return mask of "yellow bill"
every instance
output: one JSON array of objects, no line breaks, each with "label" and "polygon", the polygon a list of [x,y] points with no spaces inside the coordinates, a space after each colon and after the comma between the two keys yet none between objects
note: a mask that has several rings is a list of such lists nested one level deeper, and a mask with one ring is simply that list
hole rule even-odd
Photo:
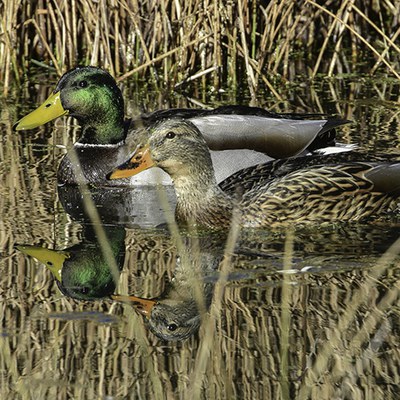
[{"label": "yellow bill", "polygon": [[142,314],[148,318],[150,317],[151,311],[154,306],[157,302],[155,300],[147,299],[134,296],[115,295],[111,295],[111,299],[115,301],[123,302],[131,304]]},{"label": "yellow bill", "polygon": [[15,247],[25,254],[35,258],[40,262],[44,264],[52,273],[57,280],[61,282],[61,271],[65,260],[69,258],[70,256],[68,252],[52,250],[40,247],[41,246],[19,245]]},{"label": "yellow bill", "polygon": [[116,179],[127,178],[138,174],[138,173],[155,166],[155,163],[151,157],[150,152],[149,146],[147,145],[142,147],[138,148],[133,157],[126,162],[117,167],[117,168],[108,175],[108,179]]},{"label": "yellow bill", "polygon": [[18,121],[14,126],[14,130],[18,131],[32,129],[51,121],[56,118],[64,115],[68,114],[68,111],[64,110],[63,105],[62,107],[60,96],[60,91],[52,94],[48,97],[46,101],[35,110]]}]

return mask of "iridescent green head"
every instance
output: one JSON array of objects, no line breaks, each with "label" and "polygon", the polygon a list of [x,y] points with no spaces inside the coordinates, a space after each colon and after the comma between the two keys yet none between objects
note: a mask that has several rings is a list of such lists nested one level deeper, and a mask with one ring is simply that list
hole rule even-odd
[{"label": "iridescent green head", "polygon": [[[90,248],[86,245],[84,249],[79,245],[68,250],[70,257],[64,261],[61,271],[61,279],[56,281],[60,291],[65,295],[80,300],[93,300],[110,296],[114,291],[117,286],[110,268],[103,255],[97,246]],[[123,264],[123,246],[120,253],[116,254],[119,267],[121,268]]]},{"label": "iridescent green head", "polygon": [[79,67],[69,71],[61,77],[52,95],[37,109],[16,123],[15,130],[22,130],[31,129],[50,121],[62,115],[69,115],[77,119],[82,126],[82,133],[80,142],[91,144],[115,144],[125,139],[124,124],[124,105],[121,92],[112,76],[107,72],[99,68],[89,66],[87,67]]},{"label": "iridescent green head", "polygon": [[[110,296],[114,291],[116,286],[115,275],[113,275],[110,267],[99,246],[96,242],[89,241],[72,247],[65,250],[51,250],[37,246],[23,245],[17,246],[17,249],[30,256],[35,258],[46,266],[52,273],[60,290],[65,295],[80,300],[93,300]],[[119,269],[122,269],[125,255],[125,249],[124,240],[125,234],[124,229],[116,229],[113,233],[112,240],[110,243],[112,252],[111,256],[115,259]]]}]

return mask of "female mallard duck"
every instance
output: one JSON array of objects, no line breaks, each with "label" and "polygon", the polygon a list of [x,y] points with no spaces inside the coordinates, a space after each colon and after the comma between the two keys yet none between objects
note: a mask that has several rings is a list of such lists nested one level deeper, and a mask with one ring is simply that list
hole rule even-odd
[{"label": "female mallard duck", "polygon": [[177,197],[176,216],[178,222],[193,223],[197,226],[214,229],[229,226],[235,207],[240,212],[240,225],[247,227],[267,227],[298,222],[348,221],[380,216],[385,212],[395,208],[399,201],[400,189],[400,161],[365,161],[365,157],[352,153],[345,153],[328,156],[304,157],[275,161],[246,169],[238,172],[218,186],[215,177],[207,144],[198,129],[188,121],[173,119],[164,121],[149,129],[149,137],[145,146],[137,150],[133,157],[109,176],[113,179],[130,176],[153,166],[158,166],[170,175],[174,184]]},{"label": "female mallard duck", "polygon": [[[34,111],[17,122],[14,129],[21,131],[34,128],[63,115],[68,115],[76,118],[82,127],[81,137],[74,146],[84,177],[89,183],[106,184],[105,176],[130,155],[131,149],[137,144],[139,132],[143,126],[149,126],[165,118],[178,117],[191,120],[204,135],[207,143],[212,150],[241,149],[251,149],[243,153],[232,150],[228,154],[219,152],[213,154],[217,178],[221,180],[241,168],[267,161],[267,157],[281,158],[295,155],[308,148],[313,149],[326,146],[334,140],[334,128],[347,122],[339,119],[305,119],[316,115],[286,114],[276,114],[258,108],[235,106],[220,107],[214,110],[190,109],[174,109],[155,112],[130,121],[124,121],[124,104],[121,92],[112,76],[100,68],[92,67],[75,68],[64,74],[59,81],[54,91],[46,101]],[[77,184],[74,172],[76,161],[70,152],[61,161],[58,171],[58,179],[61,184]],[[144,179],[148,185],[154,171]],[[160,183],[160,177],[156,177],[155,182]]]}]

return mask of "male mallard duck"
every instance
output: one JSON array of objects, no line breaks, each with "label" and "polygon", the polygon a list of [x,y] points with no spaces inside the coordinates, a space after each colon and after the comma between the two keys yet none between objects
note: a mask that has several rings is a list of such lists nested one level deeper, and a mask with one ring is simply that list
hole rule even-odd
[{"label": "male mallard duck", "polygon": [[[46,266],[52,273],[60,290],[65,295],[80,300],[92,300],[110,296],[114,291],[117,283],[116,276],[113,276],[110,266],[93,234],[89,234],[84,242],[64,250],[52,250],[38,246],[26,245],[19,245],[15,247],[25,254],[35,258]],[[120,227],[107,227],[107,234],[110,240],[111,252],[110,256],[114,257],[118,268],[122,270],[125,254],[125,229]]]},{"label": "male mallard duck", "polygon": [[[68,115],[76,118],[82,127],[81,138],[74,144],[85,179],[91,183],[107,183],[105,175],[127,158],[137,143],[139,132],[143,126],[149,126],[165,118],[178,117],[191,120],[204,135],[207,143],[212,150],[240,149],[251,149],[239,154],[233,150],[227,154],[213,153],[216,169],[217,179],[221,180],[239,169],[266,161],[268,157],[281,158],[299,154],[308,147],[312,149],[326,146],[334,140],[334,128],[348,122],[340,119],[307,119],[316,115],[286,114],[275,114],[259,108],[236,106],[221,107],[213,110],[191,109],[175,109],[159,111],[128,121],[124,121],[124,104],[121,92],[112,76],[102,69],[94,67],[74,68],[62,76],[54,91],[46,101],[34,111],[17,122],[14,128],[19,131],[35,128],[63,115]],[[70,152],[62,160],[58,170],[58,179],[61,184],[76,184],[74,160]],[[146,184],[150,184],[153,173],[145,178]],[[161,179],[157,177],[154,182],[159,183]]]},{"label": "male mallard duck", "polygon": [[[199,130],[189,121],[171,119],[150,128],[149,137],[145,146],[138,149],[132,158],[112,173],[109,178],[114,179],[130,176],[153,166],[158,166],[170,175],[174,184],[177,197],[176,214],[177,221],[183,223],[193,223],[198,226],[212,229],[226,227],[231,223],[233,211],[237,206],[240,213],[240,225],[247,227],[267,227],[300,222],[347,221],[379,216],[396,207],[399,201],[400,189],[400,161],[365,161],[365,157],[352,153],[345,153],[328,156],[304,157],[276,161],[242,170],[218,185],[216,181],[207,144]],[[241,195],[241,200],[235,201],[235,189]]]}]

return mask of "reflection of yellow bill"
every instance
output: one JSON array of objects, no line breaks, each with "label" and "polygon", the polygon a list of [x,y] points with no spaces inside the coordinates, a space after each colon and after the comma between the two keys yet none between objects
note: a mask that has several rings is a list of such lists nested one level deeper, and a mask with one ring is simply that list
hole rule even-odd
[{"label": "reflection of yellow bill", "polygon": [[43,248],[39,246],[19,245],[15,247],[25,254],[33,257],[46,266],[53,274],[56,279],[61,282],[61,271],[65,260],[70,257],[69,252],[52,250]]},{"label": "reflection of yellow bill", "polygon": [[150,150],[148,145],[138,148],[133,157],[124,163],[119,166],[113,171],[109,174],[108,179],[115,179],[128,178],[154,166],[155,164],[150,154]]},{"label": "reflection of yellow bill", "polygon": [[123,302],[131,304],[141,313],[148,318],[150,317],[151,311],[153,307],[156,303],[156,301],[149,299],[142,298],[134,296],[115,295],[111,295],[111,299],[116,301]]},{"label": "reflection of yellow bill", "polygon": [[68,114],[68,111],[64,110],[60,98],[60,91],[52,94],[48,97],[46,101],[35,110],[21,119],[14,125],[14,129],[18,131],[32,129],[44,124],[60,116]]}]

